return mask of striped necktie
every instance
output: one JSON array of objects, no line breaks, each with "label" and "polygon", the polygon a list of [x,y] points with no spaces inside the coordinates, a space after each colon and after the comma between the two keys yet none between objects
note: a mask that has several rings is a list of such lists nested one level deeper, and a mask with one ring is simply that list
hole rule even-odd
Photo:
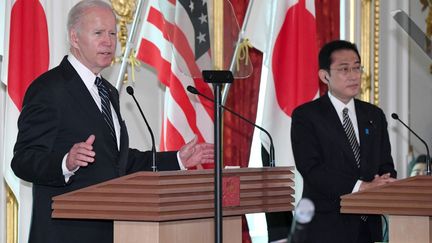
[{"label": "striped necktie", "polygon": [[111,135],[114,140],[115,144],[117,144],[116,134],[115,132],[113,120],[111,110],[109,95],[108,89],[103,83],[101,78],[97,77],[96,78],[95,83],[98,89],[98,92],[101,99],[101,111],[103,115],[104,119],[108,126],[110,130]]},{"label": "striped necktie", "polygon": [[[348,108],[344,108],[343,111],[343,126],[348,139],[354,154],[358,169],[359,167],[360,169],[360,147],[358,142],[357,141],[352,122],[348,114]],[[365,222],[367,221],[368,216],[362,215],[360,216],[361,220]]]},{"label": "striped necktie", "polygon": [[360,147],[358,142],[357,141],[353,125],[350,118],[348,114],[348,108],[344,108],[343,111],[343,126],[351,147],[353,151],[354,155],[357,165],[358,168],[360,168]]}]

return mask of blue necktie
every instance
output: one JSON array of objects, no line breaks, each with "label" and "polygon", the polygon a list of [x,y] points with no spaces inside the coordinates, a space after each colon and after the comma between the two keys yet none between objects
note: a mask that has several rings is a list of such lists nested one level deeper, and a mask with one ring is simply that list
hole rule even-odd
[{"label": "blue necktie", "polygon": [[103,115],[104,119],[108,126],[110,130],[111,135],[114,140],[115,144],[117,145],[116,135],[114,127],[112,115],[111,110],[109,95],[108,89],[103,83],[101,78],[97,77],[96,78],[95,83],[98,89],[98,92],[101,99],[101,111]]}]

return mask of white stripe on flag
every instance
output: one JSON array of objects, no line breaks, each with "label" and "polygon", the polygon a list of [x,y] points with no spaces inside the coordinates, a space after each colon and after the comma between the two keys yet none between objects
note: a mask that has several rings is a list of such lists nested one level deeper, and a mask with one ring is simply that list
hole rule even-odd
[{"label": "white stripe on flag", "polygon": [[[156,68],[160,81],[167,85],[165,96],[164,115],[162,140],[161,148],[172,148],[171,144],[179,144],[172,139],[181,139],[186,142],[192,139],[194,134],[198,134],[199,138],[208,142],[213,142],[213,121],[209,109],[205,107],[201,104],[202,98],[190,94],[185,90],[188,85],[204,87],[208,93],[212,86],[203,83],[192,78],[196,73],[198,65],[201,63],[207,64],[211,60],[208,52],[201,56],[198,62],[190,58],[195,59],[193,54],[195,50],[194,47],[196,41],[194,35],[189,33],[194,33],[194,29],[191,21],[183,21],[190,20],[185,10],[181,7],[175,6],[170,1],[164,1],[150,0],[142,27],[140,38],[146,41],[146,45],[139,45],[138,58]],[[177,45],[173,44],[173,35],[168,32],[175,32],[176,36],[184,37],[187,42]],[[180,134],[181,138],[176,137],[174,134],[170,134],[170,128],[176,129],[176,134]],[[175,25],[180,16],[187,17],[182,19],[181,25]],[[180,5],[179,0],[175,4]],[[157,52],[154,48],[158,48]]]}]

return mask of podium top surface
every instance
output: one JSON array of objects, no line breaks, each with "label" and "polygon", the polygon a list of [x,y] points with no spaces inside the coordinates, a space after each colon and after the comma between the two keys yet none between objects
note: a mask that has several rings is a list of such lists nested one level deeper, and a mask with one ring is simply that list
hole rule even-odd
[{"label": "podium top surface", "polygon": [[[54,197],[52,207],[53,211],[52,218],[88,219],[124,220],[143,221],[165,221],[200,218],[209,218],[214,216],[214,170],[192,170],[188,171],[138,172],[75,191]],[[285,211],[293,211],[294,176],[292,167],[277,167],[253,168],[224,169],[222,173],[223,177],[223,201],[232,204],[223,206],[223,216],[241,215],[248,213]]]},{"label": "podium top surface", "polygon": [[367,190],[345,195],[341,197],[341,213],[368,214],[406,215],[409,216],[432,216],[432,176],[416,176],[404,179],[378,187]]}]

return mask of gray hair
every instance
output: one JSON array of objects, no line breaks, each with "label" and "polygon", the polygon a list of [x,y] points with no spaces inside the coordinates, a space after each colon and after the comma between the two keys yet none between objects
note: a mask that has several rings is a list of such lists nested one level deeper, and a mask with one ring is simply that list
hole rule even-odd
[{"label": "gray hair", "polygon": [[112,9],[111,4],[110,6],[107,2],[100,0],[82,0],[74,6],[72,8],[69,12],[68,16],[67,27],[68,33],[73,29],[80,20],[87,10],[94,7],[104,8],[108,9],[112,12],[114,17],[115,17],[115,15]]}]

